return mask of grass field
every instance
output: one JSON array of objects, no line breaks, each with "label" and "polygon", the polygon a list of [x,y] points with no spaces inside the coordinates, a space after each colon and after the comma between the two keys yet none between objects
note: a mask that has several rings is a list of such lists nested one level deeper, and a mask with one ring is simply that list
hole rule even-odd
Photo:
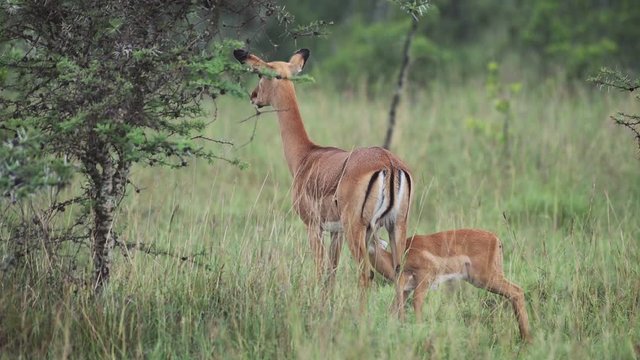
[{"label": "grass field", "polygon": [[[140,167],[134,169],[133,182],[144,191],[129,194],[116,225],[127,242],[139,241],[186,256],[194,255],[197,263],[133,251],[127,256],[115,254],[112,282],[98,299],[69,283],[33,274],[46,272],[46,259],[34,260],[23,272],[2,277],[0,300],[0,358],[246,358],[250,359],[293,358],[300,359],[421,358],[632,359],[640,357],[640,162],[630,133],[612,124],[607,115],[619,110],[640,111],[628,95],[595,91],[587,85],[570,86],[550,82],[526,86],[513,101],[509,159],[504,155],[500,138],[502,118],[487,99],[481,82],[461,86],[433,86],[427,93],[415,93],[403,102],[393,148],[412,168],[416,184],[409,232],[429,233],[459,227],[479,227],[496,232],[504,242],[505,274],[525,290],[534,342],[522,347],[511,307],[504,299],[468,285],[444,286],[426,296],[424,318],[417,322],[411,311],[405,324],[388,315],[395,289],[378,279],[369,293],[367,310],[359,315],[356,265],[345,248],[335,290],[331,295],[316,282],[305,230],[290,205],[290,177],[285,163],[274,114],[259,116],[254,140],[240,148],[252,135],[254,121],[238,122],[254,113],[247,101],[226,99],[218,104],[219,116],[209,128],[211,136],[232,140],[236,147],[220,147],[222,155],[240,158],[250,165],[245,171],[226,164],[197,162],[181,172]],[[312,85],[298,85],[298,97],[309,134],[316,143],[347,148],[382,144],[389,99],[371,99],[355,94],[337,94]]]}]

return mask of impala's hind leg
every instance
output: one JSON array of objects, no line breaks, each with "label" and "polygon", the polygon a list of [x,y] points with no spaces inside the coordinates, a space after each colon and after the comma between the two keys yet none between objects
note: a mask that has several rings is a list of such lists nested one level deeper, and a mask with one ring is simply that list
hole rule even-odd
[{"label": "impala's hind leg", "polygon": [[329,267],[327,281],[329,285],[333,286],[335,279],[337,268],[338,267],[344,238],[341,232],[331,232],[331,242],[329,256]]},{"label": "impala's hind leg", "polygon": [[349,249],[357,264],[360,272],[360,284],[363,289],[368,288],[370,279],[371,268],[368,259],[366,249],[366,230],[365,226],[359,225],[355,225],[350,228],[348,242]]},{"label": "impala's hind leg", "polygon": [[350,251],[358,266],[359,272],[360,297],[361,301],[360,305],[362,312],[366,306],[367,293],[370,283],[371,268],[367,254],[366,247],[366,226],[357,223],[355,224],[349,224],[345,226],[346,230],[347,242]]}]

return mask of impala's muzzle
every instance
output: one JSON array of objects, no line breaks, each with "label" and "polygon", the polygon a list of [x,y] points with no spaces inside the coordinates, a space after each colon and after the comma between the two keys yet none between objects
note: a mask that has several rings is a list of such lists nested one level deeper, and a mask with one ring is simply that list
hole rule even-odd
[{"label": "impala's muzzle", "polygon": [[254,98],[251,99],[251,104],[255,106],[259,109],[265,106],[265,105],[260,103]]},{"label": "impala's muzzle", "polygon": [[267,105],[263,103],[258,100],[258,98],[257,89],[251,93],[250,100],[251,104],[257,107],[257,108],[261,108]]}]

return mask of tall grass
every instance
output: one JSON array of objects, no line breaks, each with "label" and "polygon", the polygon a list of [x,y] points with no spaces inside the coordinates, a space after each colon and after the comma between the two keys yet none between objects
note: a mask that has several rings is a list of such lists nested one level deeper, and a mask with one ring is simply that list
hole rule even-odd
[{"label": "tall grass", "polygon": [[[457,227],[478,227],[494,231],[503,239],[506,276],[524,288],[535,342],[524,348],[518,340],[517,324],[508,303],[495,295],[465,285],[429,292],[423,319],[401,323],[388,314],[394,290],[379,279],[369,293],[366,312],[360,315],[355,264],[345,248],[335,289],[331,294],[316,282],[304,227],[291,208],[290,177],[284,159],[275,115],[266,113],[257,119],[255,139],[244,147],[220,149],[226,156],[239,157],[251,165],[245,171],[220,163],[197,162],[181,172],[139,167],[134,170],[133,182],[144,191],[128,196],[117,225],[127,242],[141,242],[187,256],[198,254],[193,262],[136,252],[115,255],[111,284],[99,298],[59,277],[45,276],[44,260],[35,259],[25,269],[2,276],[0,299],[0,358],[8,358],[364,358],[637,358],[640,345],[640,168],[631,136],[607,119],[616,109],[638,111],[624,95],[597,92],[550,82],[526,87],[513,102],[515,116],[511,128],[511,158],[505,158],[493,129],[502,121],[487,99],[482,84],[451,86],[435,84],[429,92],[414,93],[402,106],[393,150],[412,167],[416,184],[409,232],[427,233]],[[299,99],[309,134],[318,143],[348,148],[382,143],[388,99],[371,99],[355,94],[333,94],[311,85],[298,86]],[[254,112],[246,102],[227,99],[219,104],[219,118],[210,128],[211,136],[226,138],[240,144],[251,138],[254,122],[237,123]],[[468,125],[470,119],[488,124],[484,131]]]}]

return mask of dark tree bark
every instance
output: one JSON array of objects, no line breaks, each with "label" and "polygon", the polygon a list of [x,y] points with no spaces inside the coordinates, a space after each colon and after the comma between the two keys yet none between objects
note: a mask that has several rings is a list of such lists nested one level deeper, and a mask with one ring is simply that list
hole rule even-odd
[{"label": "dark tree bark", "polygon": [[[111,251],[115,244],[115,237],[112,230],[116,211],[120,201],[124,196],[131,163],[123,157],[123,153],[117,147],[94,138],[95,142],[90,145],[89,157],[83,160],[85,170],[91,182],[92,191],[91,195],[93,220],[92,237],[92,256],[94,267],[94,292],[100,292],[109,280],[111,265]],[[113,153],[118,153],[114,157]]]},{"label": "dark tree bark", "polygon": [[403,57],[396,87],[392,100],[389,113],[388,124],[385,140],[383,146],[384,148],[388,149],[390,148],[392,139],[396,124],[396,118],[397,108],[399,104],[402,91],[404,87],[404,83],[410,59],[410,52],[411,44],[416,32],[418,25],[418,21],[414,18],[412,18],[411,26],[406,36],[403,48]]}]

